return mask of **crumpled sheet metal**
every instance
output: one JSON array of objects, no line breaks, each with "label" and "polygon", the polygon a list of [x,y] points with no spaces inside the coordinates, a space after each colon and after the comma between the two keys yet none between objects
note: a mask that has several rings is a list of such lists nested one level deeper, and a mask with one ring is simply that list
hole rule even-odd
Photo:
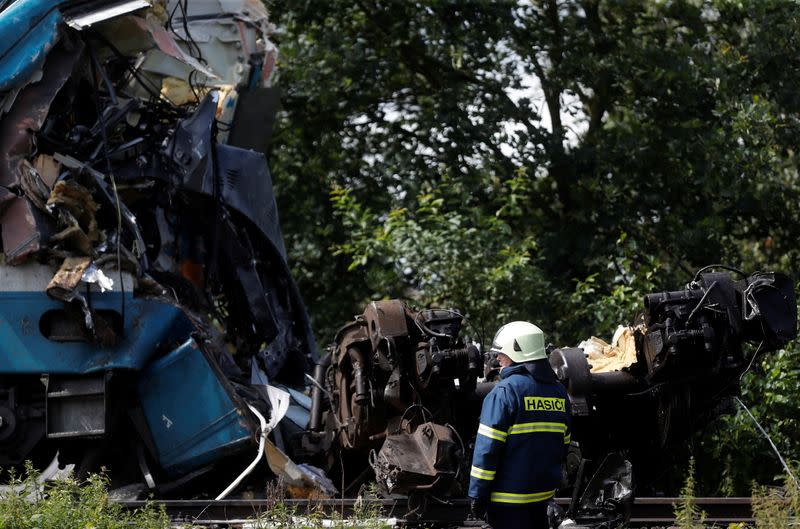
[{"label": "crumpled sheet metal", "polygon": [[[262,63],[258,65],[261,86],[268,86],[277,56],[277,48],[265,35],[269,35],[270,27],[268,13],[263,3],[257,0],[194,0],[188,3],[187,19],[188,35],[182,24],[183,14],[179,7],[175,16],[176,20],[173,24],[175,33],[181,41],[184,48],[190,40],[195,44],[213,72],[218,76],[219,80],[211,80],[208,84],[215,86],[226,85],[238,86],[249,77],[251,68],[249,61],[252,54],[263,53]],[[177,6],[177,0],[170,0],[167,7],[170,12]],[[149,69],[146,63],[144,69]]]},{"label": "crumpled sheet metal", "polygon": [[[2,38],[0,44],[0,92],[12,90],[28,80],[40,69],[50,51],[60,39],[59,25],[62,21],[61,13],[57,10],[52,9],[53,0],[29,0],[15,2],[4,10],[0,23],[0,34]],[[33,28],[29,22],[35,20]]]},{"label": "crumpled sheet metal", "polygon": [[98,8],[85,10],[80,8],[69,10],[65,17],[65,22],[71,27],[80,31],[111,18],[117,17],[135,10],[151,7],[151,2],[148,0],[118,0],[110,2],[99,2]]},{"label": "crumpled sheet metal", "polygon": [[[298,465],[286,454],[267,438],[264,451],[268,465],[273,473],[284,480],[291,498],[313,498],[317,499],[333,497],[338,492],[336,488],[320,469],[309,465],[302,464]],[[268,431],[275,429],[288,412],[291,399],[290,393],[278,387],[267,385],[266,390],[269,400],[271,413],[267,426]]]},{"label": "crumpled sheet metal", "polygon": [[0,224],[2,228],[3,251],[8,265],[17,265],[26,261],[29,256],[42,250],[46,247],[53,232],[52,222],[29,200],[25,197],[14,197],[6,205],[3,213],[0,217]]},{"label": "crumpled sheet metal", "polygon": [[420,425],[410,433],[404,431],[389,434],[375,457],[370,456],[370,462],[380,489],[389,494],[409,494],[413,492],[425,490],[438,492],[449,488],[458,472],[460,456],[464,456],[458,448],[453,428],[432,422],[428,422]]},{"label": "crumpled sheet metal", "polygon": [[82,43],[73,43],[68,46],[64,45],[58,46],[48,55],[41,80],[24,88],[19,94],[11,110],[0,121],[0,213],[15,194],[9,190],[19,185],[21,162],[33,152],[35,134],[41,129],[54,99],[74,70],[83,48]]},{"label": "crumpled sheet metal", "polygon": [[21,263],[31,254],[38,252],[46,245],[53,230],[52,223],[45,213],[39,210],[25,196],[18,196],[24,171],[31,169],[23,161],[33,150],[35,134],[40,130],[53,101],[73,71],[83,48],[82,43],[69,46],[57,46],[47,57],[42,78],[39,82],[26,86],[18,95],[14,105],[0,122],[0,224],[2,228],[3,247],[7,263],[13,265]]},{"label": "crumpled sheet metal", "polygon": [[619,325],[610,344],[599,338],[593,336],[589,339],[582,342],[578,345],[584,352],[591,367],[591,373],[600,373],[623,370],[637,362],[637,356],[634,333],[636,329]]},{"label": "crumpled sheet metal", "polygon": [[281,478],[287,487],[287,491],[292,498],[301,499],[299,498],[319,499],[330,498],[336,495],[337,490],[332,481],[326,477],[323,471],[310,465],[302,464],[297,464],[267,438],[265,445],[265,454],[270,470],[277,476]]},{"label": "crumpled sheet metal", "polygon": [[[135,24],[141,29],[149,34],[160,52],[178,61],[181,65],[172,65],[172,68],[180,68],[186,77],[194,70],[198,71],[204,75],[209,79],[219,79],[219,76],[185,51],[180,46],[173,36],[163,26],[161,21],[154,16],[150,15],[145,18],[132,16],[125,19]],[[143,66],[147,70],[154,71],[153,68],[147,68],[147,58]],[[168,70],[163,74],[172,74],[173,71]]]},{"label": "crumpled sheet metal", "polygon": [[[1,35],[18,35],[25,52],[24,68],[14,70],[15,44],[0,41],[0,80],[11,88],[0,92],[0,226],[3,242],[0,275],[16,272],[18,277],[29,278],[31,265],[45,266],[51,271],[28,305],[4,304],[7,313],[54,311],[53,326],[22,337],[30,354],[25,361],[13,358],[0,371],[9,373],[76,372],[146,366],[166,331],[159,326],[180,324],[190,312],[194,327],[218,331],[221,338],[211,349],[223,374],[232,379],[252,365],[259,366],[273,381],[301,384],[309,363],[316,359],[316,348],[305,306],[289,271],[265,156],[227,144],[228,131],[235,131],[239,98],[267,83],[275,57],[266,10],[259,0],[181,2],[188,11],[189,43],[175,33],[183,25],[181,8],[172,22],[162,0],[148,10],[125,15],[124,11],[142,6],[144,1],[62,0],[19,0],[0,14],[0,27],[15,27]],[[299,490],[331,490],[314,468],[285,464],[281,466]],[[184,154],[197,163],[197,173],[176,168],[185,160],[161,149],[183,133],[189,141]],[[214,89],[224,94],[210,105],[194,107],[195,101]],[[201,116],[200,131],[184,130],[195,109]],[[190,87],[179,102],[162,96]],[[35,14],[50,15],[59,23],[37,27],[48,20]],[[21,19],[9,17],[18,7]],[[93,31],[78,32],[89,24]],[[67,340],[80,335],[82,342]]]}]

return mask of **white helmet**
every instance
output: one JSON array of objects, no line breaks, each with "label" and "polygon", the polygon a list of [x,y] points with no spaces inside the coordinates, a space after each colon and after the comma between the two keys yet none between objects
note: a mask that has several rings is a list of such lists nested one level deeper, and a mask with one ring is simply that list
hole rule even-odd
[{"label": "white helmet", "polygon": [[495,335],[490,351],[496,353],[503,353],[509,357],[515,362],[519,363],[543,359],[547,358],[545,347],[544,333],[540,328],[531,323],[523,321],[515,321],[502,326]]}]

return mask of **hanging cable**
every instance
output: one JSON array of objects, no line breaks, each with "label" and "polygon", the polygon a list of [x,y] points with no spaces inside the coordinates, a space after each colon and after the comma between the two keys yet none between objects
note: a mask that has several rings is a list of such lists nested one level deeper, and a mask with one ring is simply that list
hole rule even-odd
[{"label": "hanging cable", "polygon": [[693,318],[699,309],[700,309],[710,293],[717,285],[717,281],[714,281],[704,293],[700,300],[689,315],[686,321],[687,325]]},{"label": "hanging cable", "polygon": [[757,427],[757,428],[766,439],[777,456],[787,474],[798,488],[800,485],[792,472],[769,435],[753,415],[744,403],[737,397],[734,398],[744,410]]},{"label": "hanging cable", "polygon": [[264,453],[267,434],[267,423],[264,417],[256,408],[249,404],[248,407],[254,415],[258,418],[260,425],[260,431],[258,452],[255,458],[247,468],[221,493],[214,499],[217,501],[222,500],[239,485],[244,478],[248,476],[260,461]]},{"label": "hanging cable", "polygon": [[[122,225],[122,213],[118,191],[108,150],[108,136],[106,128],[105,115],[100,102],[99,92],[98,73],[103,70],[97,58],[93,48],[87,41],[87,47],[90,55],[92,76],[94,87],[94,98],[96,110],[100,124],[102,143],[102,150],[106,164],[106,170],[112,186],[117,218],[117,229],[116,262],[120,286],[121,300],[121,305],[120,312],[122,323],[121,334],[125,334],[125,291],[124,278],[121,263]],[[116,100],[116,96],[111,92],[114,100]],[[106,78],[104,74],[99,74]]]},{"label": "hanging cable", "polygon": [[719,264],[714,264],[701,267],[695,274],[692,281],[695,282],[699,278],[700,274],[708,270],[718,268],[726,270],[737,273],[743,277],[747,277],[746,273],[736,268],[727,265]]}]

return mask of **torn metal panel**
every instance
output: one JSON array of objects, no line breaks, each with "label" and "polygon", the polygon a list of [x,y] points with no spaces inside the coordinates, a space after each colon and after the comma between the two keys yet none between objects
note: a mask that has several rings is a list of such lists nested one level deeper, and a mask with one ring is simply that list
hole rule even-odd
[{"label": "torn metal panel", "polygon": [[13,89],[29,79],[43,64],[49,53],[60,38],[59,26],[62,22],[62,15],[57,9],[58,2],[47,0],[18,0],[4,10],[0,19],[0,33],[3,37],[0,47],[0,93]]},{"label": "torn metal panel", "polygon": [[176,76],[176,69],[182,73],[181,77],[188,77],[192,71],[199,72],[209,80],[221,78],[212,70],[208,68],[180,47],[173,35],[163,27],[163,22],[154,16],[150,15],[144,18],[138,17],[131,17],[127,19],[149,34],[157,48],[165,55],[179,62],[180,65],[172,64],[158,68],[154,66],[159,62],[159,55],[149,54],[143,65],[143,69],[168,75]]},{"label": "torn metal panel", "polygon": [[28,86],[21,91],[13,107],[0,122],[0,187],[0,211],[14,195],[7,190],[19,185],[21,161],[32,153],[35,143],[35,135],[41,128],[48,114],[51,104],[74,70],[82,51],[82,44],[76,43],[69,46],[61,44],[48,55],[41,81]]},{"label": "torn metal panel", "polygon": [[0,217],[0,224],[2,231],[3,250],[6,258],[6,265],[17,265],[22,263],[31,255],[36,253],[45,248],[54,232],[54,222],[25,197],[12,197],[10,201],[6,203],[5,209]]},{"label": "torn metal panel", "polygon": [[[236,271],[236,281],[229,288],[247,301],[255,327],[268,338],[268,345],[259,354],[271,379],[282,372],[298,382],[306,368],[305,362],[298,360],[297,349],[314,351],[314,339],[304,307],[285,260],[285,252],[268,167],[262,154],[214,143],[214,123],[219,96],[212,94],[205,98],[194,114],[181,122],[163,150],[171,160],[179,178],[176,183],[179,189],[205,195],[217,201],[216,212],[224,218],[212,226],[215,233],[209,240],[216,240],[221,250],[219,258],[228,261]],[[232,221],[237,213],[249,220],[257,232],[245,225],[237,229]],[[288,290],[288,300],[269,294],[280,288]],[[265,261],[271,263],[269,272],[260,263]],[[227,210],[231,210],[231,220],[225,220]],[[255,247],[261,257],[256,258]]]},{"label": "torn metal panel", "polygon": [[183,13],[181,3],[175,0],[169,0],[168,11],[175,9],[174,33],[182,40],[183,47],[194,48],[206,60],[212,70],[217,74],[224,84],[239,86],[255,80],[257,84],[251,86],[267,86],[271,72],[270,64],[274,64],[276,49],[267,37],[270,31],[267,11],[263,3],[257,0],[236,0],[232,1],[200,0],[187,3],[187,13]]},{"label": "torn metal panel", "polygon": [[33,167],[46,186],[51,189],[55,184],[60,172],[61,166],[54,158],[55,157],[45,154],[40,154],[33,159]]},{"label": "torn metal panel", "polygon": [[[279,106],[280,91],[272,86],[249,91],[240,94],[236,107],[235,117],[231,120],[232,124],[229,136],[228,144],[239,148],[255,150],[266,155],[271,138],[276,117]],[[224,122],[224,118],[219,118]]]},{"label": "torn metal panel", "polygon": [[[230,454],[252,445],[255,429],[249,414],[251,409],[269,410],[270,400],[255,381],[248,383],[244,373],[257,372],[278,383],[300,385],[317,352],[305,307],[289,271],[266,159],[260,154],[224,144],[235,125],[240,97],[262,84],[269,43],[266,10],[260,2],[180,3],[173,18],[161,2],[80,0],[68,1],[18,0],[0,13],[0,34],[17,40],[0,43],[0,122],[0,214],[4,257],[0,266],[0,464],[23,462],[37,442],[59,450],[61,438],[110,440],[127,453],[142,454],[141,443],[150,451],[137,461],[147,480],[164,473],[187,480]],[[99,420],[107,413],[131,413],[138,435],[121,438],[115,421]],[[109,373],[107,391],[77,391],[102,377]],[[62,383],[64,391],[43,392],[39,378]],[[131,409],[128,388],[139,387],[140,410]],[[171,429],[157,412],[169,406],[176,417]],[[200,7],[208,17],[201,20],[182,12]],[[191,405],[199,396],[212,404],[201,410]],[[84,445],[62,452],[78,459]],[[312,481],[320,478],[310,467],[300,471]],[[179,37],[175,25],[187,23],[191,30]],[[191,374],[191,384],[174,384],[175,378]],[[209,36],[193,43],[191,29]],[[304,424],[304,411],[296,409],[293,420]],[[156,393],[169,395],[169,403],[159,402]],[[76,398],[58,400],[65,391]],[[220,94],[200,100],[214,89]],[[206,362],[196,361],[199,350]]]},{"label": "torn metal panel", "polygon": [[[188,340],[165,356],[152,363],[144,372],[139,380],[137,389],[147,423],[155,444],[159,464],[169,475],[176,477],[203,466],[247,446],[255,428],[248,416],[242,416],[239,411],[243,405],[240,397],[194,340]],[[175,384],[175,373],[180,373],[182,384]],[[194,406],[195,402],[203,402],[202,406]],[[192,391],[186,392],[185,387],[191,387]]]},{"label": "torn metal panel", "polygon": [[113,18],[141,9],[147,8],[151,6],[151,2],[146,0],[124,0],[115,2],[101,1],[97,1],[79,4],[75,9],[66,10],[64,17],[66,23],[71,27],[79,31],[87,28],[97,23]]}]

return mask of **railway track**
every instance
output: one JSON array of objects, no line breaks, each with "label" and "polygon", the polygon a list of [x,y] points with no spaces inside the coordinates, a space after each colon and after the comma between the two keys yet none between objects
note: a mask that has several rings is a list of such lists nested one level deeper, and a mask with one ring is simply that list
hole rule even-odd
[{"label": "railway track", "polygon": [[[347,518],[357,513],[359,507],[355,499],[335,500],[286,500],[279,502],[272,500],[251,500],[235,499],[218,501],[200,500],[164,500],[155,503],[163,505],[172,520],[177,523],[189,523],[202,526],[235,527],[247,526],[255,519],[264,519],[281,502],[285,508],[282,512],[295,512],[299,517],[313,512],[331,518]],[[370,509],[379,509],[384,517],[397,520],[398,525],[426,527],[480,527],[481,523],[469,520],[469,505],[467,500],[459,499],[439,503],[431,501],[425,506],[422,516],[418,516],[420,505],[404,500],[370,500]],[[705,512],[708,526],[724,527],[731,523],[752,523],[751,498],[697,498],[694,503]],[[668,527],[674,524],[673,505],[680,502],[680,498],[637,498],[632,506],[629,527],[636,528]],[[121,501],[124,507],[134,509],[145,505],[145,501]],[[566,509],[569,503],[569,498],[557,498],[556,502]]]}]

